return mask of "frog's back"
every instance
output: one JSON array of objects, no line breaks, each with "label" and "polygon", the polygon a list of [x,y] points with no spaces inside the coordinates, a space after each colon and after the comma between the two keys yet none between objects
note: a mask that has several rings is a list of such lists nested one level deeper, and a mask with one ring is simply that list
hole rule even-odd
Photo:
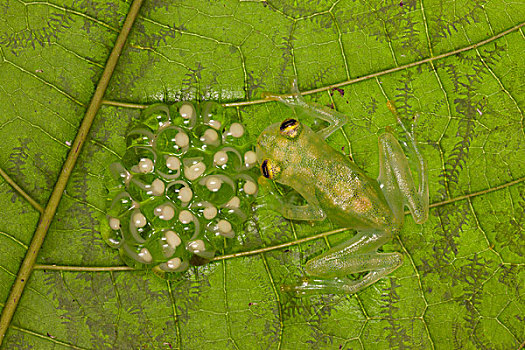
[{"label": "frog's back", "polygon": [[391,224],[391,211],[376,180],[370,178],[346,156],[335,150],[320,137],[311,130],[307,130],[304,136],[308,136],[308,144],[302,145],[302,169],[309,169],[308,172],[298,172],[304,174],[298,181],[310,182],[310,188],[315,191],[315,196],[320,206],[328,217],[337,224],[344,227],[365,228],[380,228]]}]

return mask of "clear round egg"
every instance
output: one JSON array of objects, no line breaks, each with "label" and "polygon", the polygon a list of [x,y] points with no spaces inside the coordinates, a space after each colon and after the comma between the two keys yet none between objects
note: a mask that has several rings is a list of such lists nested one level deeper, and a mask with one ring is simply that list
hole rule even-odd
[{"label": "clear round egg", "polygon": [[102,234],[108,245],[118,250],[125,263],[135,268],[152,269],[157,275],[167,278],[180,275],[192,267],[211,261],[218,251],[226,252],[241,240],[235,238],[246,233],[245,226],[250,216],[250,211],[257,194],[258,169],[255,165],[256,159],[253,146],[239,141],[249,139],[249,133],[246,128],[237,118],[237,113],[214,102],[194,103],[187,101],[170,105],[157,103],[143,110],[139,121],[131,128],[126,137],[127,151],[120,161],[107,166],[114,182],[108,185],[108,207],[104,217]]}]

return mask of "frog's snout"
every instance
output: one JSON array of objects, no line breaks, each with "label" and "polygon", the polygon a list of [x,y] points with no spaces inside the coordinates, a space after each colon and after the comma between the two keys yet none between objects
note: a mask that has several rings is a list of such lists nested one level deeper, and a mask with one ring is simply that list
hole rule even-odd
[{"label": "frog's snout", "polygon": [[272,143],[271,137],[264,132],[260,134],[257,140],[256,149],[257,158],[260,163],[263,159],[263,157],[267,156],[267,153],[271,152],[272,147],[271,143]]},{"label": "frog's snout", "polygon": [[257,139],[256,146],[256,152],[257,160],[260,164],[266,157],[267,159],[267,154],[270,150],[270,141],[268,140],[269,136],[267,133],[267,130],[264,130],[259,136]]},{"label": "frog's snout", "polygon": [[269,126],[264,130],[262,131],[257,140],[257,144],[263,147],[267,147],[272,145],[271,144],[276,141],[275,140],[276,135],[279,134],[279,127],[280,123],[276,123]]},{"label": "frog's snout", "polygon": [[258,162],[261,163],[264,159],[268,158],[275,159],[275,153],[278,149],[279,145],[279,137],[280,139],[279,127],[280,123],[276,123],[269,126],[258,136],[256,144],[256,153]]},{"label": "frog's snout", "polygon": [[258,136],[256,144],[257,149],[258,148],[267,148],[268,144],[268,138],[267,131],[265,130]]}]

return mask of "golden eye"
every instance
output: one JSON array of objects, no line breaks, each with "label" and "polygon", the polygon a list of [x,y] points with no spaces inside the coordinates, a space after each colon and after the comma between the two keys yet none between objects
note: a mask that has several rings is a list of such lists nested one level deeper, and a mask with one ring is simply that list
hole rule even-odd
[{"label": "golden eye", "polygon": [[261,165],[261,169],[262,173],[265,178],[272,179],[276,177],[279,173],[281,171],[280,167],[269,159],[265,159],[262,163]]},{"label": "golden eye", "polygon": [[301,130],[301,126],[299,122],[294,119],[290,118],[283,121],[280,126],[280,130],[281,134],[290,138],[294,138],[298,136]]}]

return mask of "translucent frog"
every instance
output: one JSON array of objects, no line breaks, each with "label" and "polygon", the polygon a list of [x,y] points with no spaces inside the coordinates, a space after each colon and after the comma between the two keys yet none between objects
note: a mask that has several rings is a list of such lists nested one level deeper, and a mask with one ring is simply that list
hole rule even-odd
[{"label": "translucent frog", "polygon": [[[265,94],[266,99],[282,102],[299,113],[303,113],[328,122],[329,126],[316,132],[296,119],[288,118],[265,129],[257,139],[257,154],[263,176],[292,188],[304,198],[307,204],[295,206],[289,198],[283,198],[272,191],[266,180],[261,178],[263,186],[278,198],[266,206],[281,213],[285,218],[293,220],[323,220],[327,218],[341,227],[355,228],[358,232],[355,236],[307,262],[305,267],[306,277],[296,284],[282,286],[281,291],[301,294],[324,293],[355,293],[372,284],[402,265],[403,255],[397,252],[386,253],[378,252],[378,248],[391,240],[402,228],[404,221],[404,206],[408,207],[416,223],[423,224],[428,216],[428,187],[426,163],[417,147],[412,133],[405,128],[391,103],[388,108],[394,113],[407,136],[408,144],[404,144],[418,173],[418,182],[416,187],[407,158],[400,144],[389,129],[379,137],[379,160],[380,170],[377,180],[372,179],[351,160],[328,145],[324,140],[348,121],[345,115],[327,108],[305,102],[294,83],[290,95]],[[362,278],[356,280],[348,278],[348,274],[367,272]]]}]

